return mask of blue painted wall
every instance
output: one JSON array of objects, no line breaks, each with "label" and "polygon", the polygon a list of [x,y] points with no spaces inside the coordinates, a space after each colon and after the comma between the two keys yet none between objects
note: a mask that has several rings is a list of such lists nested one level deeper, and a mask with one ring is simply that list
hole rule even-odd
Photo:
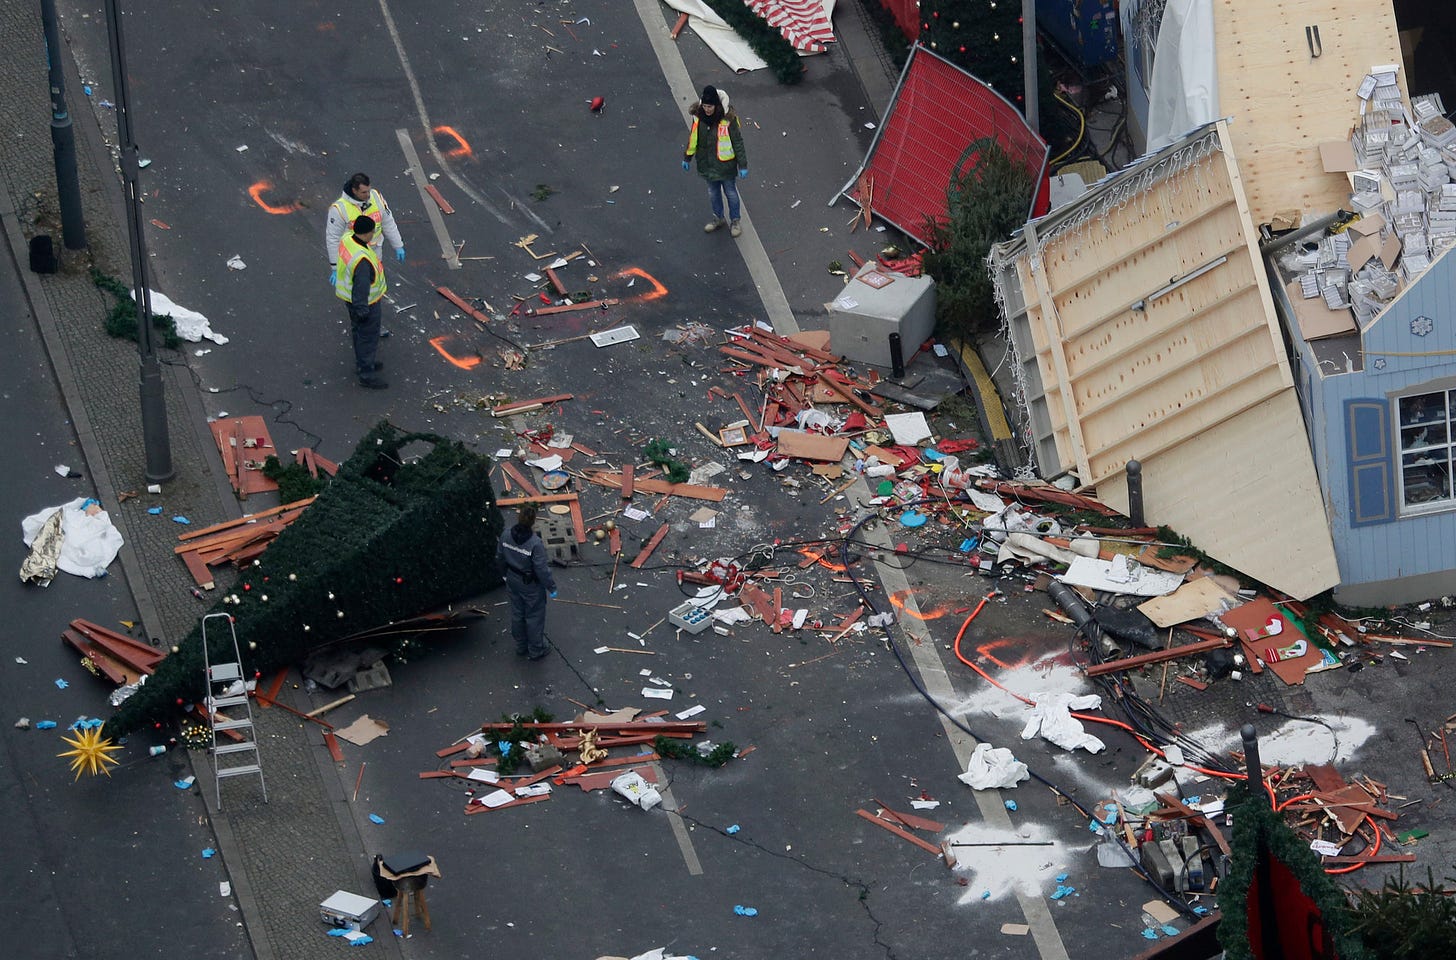
[{"label": "blue painted wall", "polygon": [[1364,369],[1358,372],[1320,377],[1310,346],[1297,337],[1294,378],[1304,404],[1317,470],[1320,476],[1343,585],[1347,586],[1449,572],[1456,584],[1456,509],[1402,517],[1395,473],[1399,468],[1393,395],[1414,391],[1456,388],[1456,256],[1443,256],[1394,304],[1363,333]]}]

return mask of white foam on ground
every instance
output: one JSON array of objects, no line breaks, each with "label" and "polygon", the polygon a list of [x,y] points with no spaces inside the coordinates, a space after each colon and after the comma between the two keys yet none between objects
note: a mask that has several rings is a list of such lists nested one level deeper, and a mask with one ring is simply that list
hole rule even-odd
[{"label": "white foam on ground", "polygon": [[1050,655],[1032,663],[1009,670],[1000,670],[992,664],[980,664],[982,668],[1008,689],[1002,690],[972,671],[960,683],[971,691],[950,709],[955,713],[1020,717],[1030,708],[1011,693],[1031,698],[1040,693],[1063,693],[1077,694],[1092,692],[1089,683],[1077,668],[1057,660],[1057,655]]},{"label": "white foam on ground", "polygon": [[[1377,732],[1374,725],[1360,717],[1313,714],[1332,728],[1302,720],[1287,720],[1272,733],[1261,734],[1259,738],[1260,759],[1265,764],[1295,765],[1306,763],[1342,763],[1353,759],[1360,749]],[[1241,749],[1241,740],[1237,731],[1228,729],[1221,724],[1213,724],[1189,733],[1190,737],[1212,750],[1227,751]]]},{"label": "white foam on ground", "polygon": [[967,877],[968,885],[958,903],[973,903],[985,900],[997,900],[1018,892],[1037,897],[1055,886],[1055,876],[1065,872],[1076,872],[1070,865],[1076,854],[1090,849],[1091,843],[1078,847],[1057,840],[1051,830],[1037,823],[1014,823],[1012,836],[1003,830],[983,824],[969,824],[948,835],[949,843],[980,843],[1005,841],[1050,840],[1052,845],[1043,846],[1011,845],[950,848],[957,860],[956,873]]}]

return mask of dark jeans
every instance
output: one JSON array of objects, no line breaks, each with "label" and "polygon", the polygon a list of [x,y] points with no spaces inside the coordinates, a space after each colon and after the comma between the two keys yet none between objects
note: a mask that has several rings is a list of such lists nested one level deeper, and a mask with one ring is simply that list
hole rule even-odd
[{"label": "dark jeans", "polygon": [[517,653],[533,657],[544,656],[549,650],[549,645],[545,637],[545,626],[547,602],[547,591],[539,582],[527,584],[519,575],[508,573],[506,577],[511,610],[511,630]]},{"label": "dark jeans", "polygon": [[377,350],[382,322],[382,301],[371,304],[362,316],[357,313],[351,303],[347,308],[351,324],[353,346],[356,364],[356,373],[360,378],[373,376]]},{"label": "dark jeans", "polygon": [[728,219],[737,221],[740,217],[740,199],[736,180],[730,178],[726,180],[707,180],[710,204],[716,219],[724,219],[723,195],[726,195],[728,203]]}]

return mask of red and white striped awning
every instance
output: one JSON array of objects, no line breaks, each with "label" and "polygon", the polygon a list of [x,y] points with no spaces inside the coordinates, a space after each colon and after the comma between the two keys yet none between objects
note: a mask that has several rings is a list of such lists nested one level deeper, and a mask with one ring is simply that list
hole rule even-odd
[{"label": "red and white striped awning", "polygon": [[833,0],[745,0],[748,6],[769,24],[779,30],[795,49],[806,52],[821,53],[825,50],[824,44],[835,41],[830,20],[829,12],[833,6]]}]

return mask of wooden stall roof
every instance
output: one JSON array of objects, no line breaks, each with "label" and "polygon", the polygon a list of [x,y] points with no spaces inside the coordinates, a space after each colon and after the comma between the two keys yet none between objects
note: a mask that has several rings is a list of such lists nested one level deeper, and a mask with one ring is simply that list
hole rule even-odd
[{"label": "wooden stall roof", "polygon": [[[1254,224],[1267,223],[1276,211],[1294,209],[1316,216],[1331,212],[1348,202],[1349,186],[1345,175],[1324,173],[1317,146],[1322,142],[1347,139],[1359,106],[1355,90],[1374,65],[1403,63],[1391,0],[1214,0],[1214,23],[1219,113],[1232,119],[1230,130]],[[1313,35],[1306,28],[1318,29],[1318,41],[1311,50]]]},{"label": "wooden stall roof", "polygon": [[1099,185],[1075,203],[1026,226],[1020,243],[997,248],[995,269],[1002,284],[1018,288],[1007,302],[1043,475],[1070,471],[1112,505],[1125,509],[1124,468],[1130,458],[1143,462],[1147,516],[1173,528],[1222,561],[1291,595],[1304,598],[1335,585],[1338,574],[1324,507],[1288,363],[1225,123],[1212,123]]}]

